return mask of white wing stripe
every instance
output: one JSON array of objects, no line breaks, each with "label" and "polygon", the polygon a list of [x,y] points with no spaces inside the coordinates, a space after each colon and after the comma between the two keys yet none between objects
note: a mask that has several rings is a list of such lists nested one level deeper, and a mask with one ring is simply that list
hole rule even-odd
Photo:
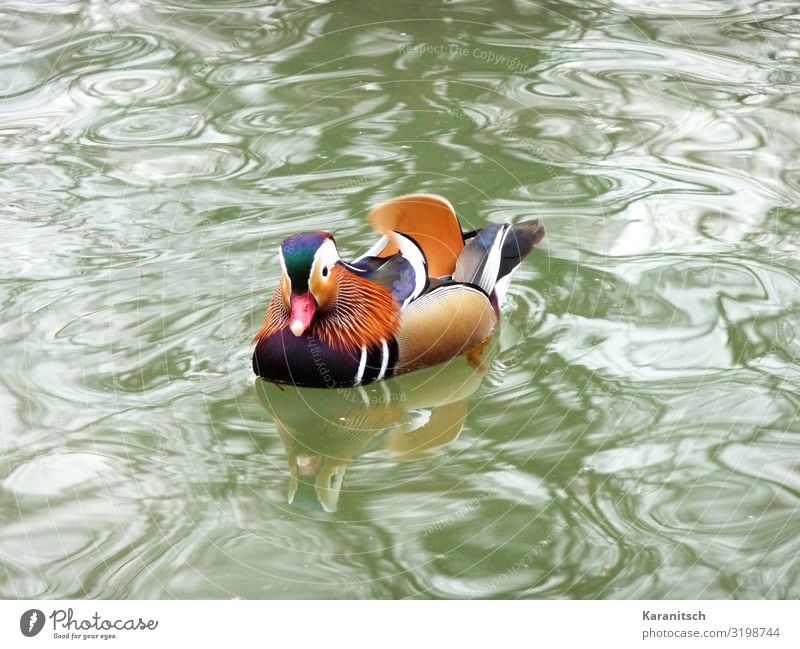
[{"label": "white wing stripe", "polygon": [[499,271],[501,259],[501,252],[507,235],[510,229],[507,225],[501,228],[492,244],[485,263],[481,270],[480,277],[477,284],[490,295],[496,282]]},{"label": "white wing stripe", "polygon": [[360,385],[365,371],[367,358],[367,351],[366,347],[362,346],[360,360],[359,365],[355,379],[355,385]]},{"label": "white wing stripe", "polygon": [[427,284],[427,263],[423,252],[409,237],[397,232],[392,232],[393,238],[399,249],[402,256],[411,263],[413,269],[415,274],[415,288],[411,295],[405,300],[403,306],[420,295],[424,290]]},{"label": "white wing stripe", "polygon": [[368,251],[356,259],[351,263],[356,263],[368,257],[373,256],[377,256],[387,245],[389,241],[387,236],[382,236]]},{"label": "white wing stripe", "polygon": [[382,340],[382,356],[380,372],[377,378],[377,380],[383,379],[387,369],[389,360],[389,351],[387,343],[385,340]]}]

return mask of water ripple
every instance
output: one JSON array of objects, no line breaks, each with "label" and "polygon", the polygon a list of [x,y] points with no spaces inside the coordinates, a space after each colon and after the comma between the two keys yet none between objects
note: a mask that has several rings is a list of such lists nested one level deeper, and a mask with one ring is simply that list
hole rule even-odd
[{"label": "water ripple", "polygon": [[169,108],[167,109],[136,109],[128,111],[121,115],[112,115],[105,119],[94,124],[86,134],[87,139],[94,142],[113,144],[135,144],[146,140],[151,142],[182,141],[196,137],[204,127],[202,117],[191,109]]},{"label": "water ripple", "polygon": [[182,75],[179,70],[164,68],[136,68],[128,70],[105,70],[83,75],[74,82],[74,92],[108,103],[123,106],[155,105],[182,97],[188,99],[199,94],[199,90],[194,84],[193,80]]},{"label": "water ripple", "polygon": [[[773,3],[740,4],[710,20],[717,3],[617,2],[601,7],[463,3],[445,13],[433,5],[363,5],[357,15],[334,3],[193,2],[31,3],[20,0],[0,6],[0,130],[5,254],[0,258],[2,462],[0,466],[0,595],[9,598],[277,597],[518,598],[797,598],[800,573],[798,447],[800,355],[797,246],[800,241],[800,175],[796,96],[800,47],[793,19]],[[437,192],[451,199],[466,227],[541,217],[549,235],[517,274],[497,337],[475,384],[433,372],[419,401],[374,405],[384,395],[405,395],[398,380],[363,392],[368,400],[329,410],[325,425],[294,407],[303,434],[291,437],[253,392],[249,345],[281,271],[275,251],[288,232],[316,229],[333,231],[344,256],[357,256],[375,237],[364,217],[375,202],[413,191]],[[310,448],[319,442],[346,466],[335,503],[291,472],[314,469]],[[321,435],[352,414],[362,426],[354,436]],[[457,424],[440,440],[427,426],[443,414]]]}]

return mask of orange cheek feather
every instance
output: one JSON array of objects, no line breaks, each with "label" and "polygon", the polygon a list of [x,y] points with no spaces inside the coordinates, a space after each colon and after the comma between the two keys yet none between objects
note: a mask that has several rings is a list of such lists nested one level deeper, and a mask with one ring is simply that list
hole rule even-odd
[{"label": "orange cheek feather", "polygon": [[280,288],[283,305],[288,312],[291,307],[290,300],[291,290],[291,286],[288,278],[285,274],[281,276],[280,284]]}]

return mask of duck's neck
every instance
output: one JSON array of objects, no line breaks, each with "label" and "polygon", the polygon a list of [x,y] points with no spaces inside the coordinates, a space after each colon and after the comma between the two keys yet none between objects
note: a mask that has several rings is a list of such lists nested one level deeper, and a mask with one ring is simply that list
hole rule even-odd
[{"label": "duck's neck", "polygon": [[361,278],[338,265],[332,272],[332,279],[337,287],[336,295],[328,308],[320,311],[312,326],[312,333],[329,345],[338,349],[358,350],[363,347],[375,347],[391,340],[396,333],[399,325],[399,305],[387,288],[379,284]]}]

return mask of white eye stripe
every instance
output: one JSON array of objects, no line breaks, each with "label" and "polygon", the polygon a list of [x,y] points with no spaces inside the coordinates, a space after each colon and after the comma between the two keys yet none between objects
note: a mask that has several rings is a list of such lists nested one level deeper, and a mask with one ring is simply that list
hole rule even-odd
[{"label": "white eye stripe", "polygon": [[283,277],[285,278],[289,285],[291,291],[291,278],[289,277],[284,257],[282,250],[282,246],[279,246],[279,260]]},{"label": "white eye stripe", "polygon": [[316,272],[319,272],[323,277],[327,275],[323,271],[326,267],[328,270],[327,276],[330,274],[330,270],[340,259],[335,245],[333,241],[329,239],[321,244],[315,253],[309,276],[309,283]]}]

